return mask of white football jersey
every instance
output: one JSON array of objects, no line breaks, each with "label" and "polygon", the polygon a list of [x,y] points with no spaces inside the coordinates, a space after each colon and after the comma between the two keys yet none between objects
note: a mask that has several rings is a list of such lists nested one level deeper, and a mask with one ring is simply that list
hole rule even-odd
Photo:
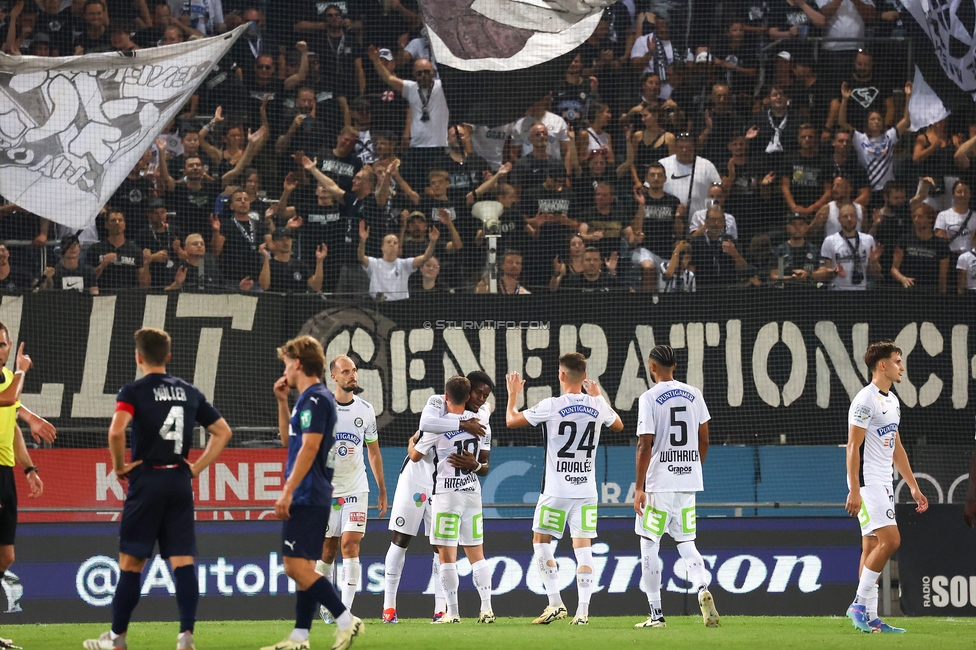
[{"label": "white football jersey", "polygon": [[[477,458],[481,450],[490,448],[490,435],[480,440],[474,435],[459,429],[442,433],[422,432],[420,441],[414,446],[418,452],[426,454],[429,450],[433,450],[436,469],[433,494],[441,494],[453,492],[481,493],[481,486],[478,476],[473,472],[466,472],[452,466],[448,461],[450,454],[468,451]],[[462,415],[446,414],[445,417],[459,420],[479,416],[466,409]]]},{"label": "white football jersey", "polygon": [[700,389],[676,380],[658,383],[640,396],[637,435],[655,435],[651,457],[645,480],[645,492],[696,492],[704,489],[699,451],[699,426],[711,419]]},{"label": "white football jersey", "polygon": [[350,403],[344,404],[336,402],[337,422],[335,433],[335,443],[329,453],[330,460],[334,461],[333,494],[340,497],[369,491],[365,465],[364,444],[378,440],[375,412],[373,406],[359,397],[355,395]]},{"label": "white football jersey", "polygon": [[[457,416],[447,414],[445,397],[441,395],[434,395],[429,398],[422,412],[420,423],[421,430],[430,433],[442,433],[456,430]],[[412,485],[422,488],[429,494],[433,492],[434,482],[434,476],[436,472],[433,449],[429,449],[421,461],[413,462],[407,456],[400,470],[401,476]],[[482,440],[479,450],[490,449],[491,430],[489,425],[490,407],[487,403],[482,406],[477,415],[486,430],[486,437]]]},{"label": "white football jersey", "polygon": [[595,473],[596,456],[602,426],[612,425],[618,416],[604,399],[582,393],[567,393],[557,397],[546,398],[531,408],[522,412],[529,424],[534,426],[543,425],[543,432],[546,438],[546,456],[541,494],[562,498],[590,498],[598,496]]},{"label": "white football jersey", "polygon": [[891,390],[885,393],[872,383],[862,389],[853,400],[849,410],[849,424],[866,429],[863,447],[862,460],[863,485],[892,485],[893,477],[893,456],[900,419],[900,402]]}]

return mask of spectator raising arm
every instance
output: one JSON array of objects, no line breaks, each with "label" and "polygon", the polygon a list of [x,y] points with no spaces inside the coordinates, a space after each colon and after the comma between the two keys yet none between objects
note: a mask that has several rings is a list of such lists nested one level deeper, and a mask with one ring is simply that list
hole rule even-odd
[{"label": "spectator raising arm", "polygon": [[370,228],[366,225],[365,221],[360,221],[359,228],[359,245],[357,249],[357,258],[364,269],[369,267],[369,259],[366,255],[365,250],[366,242],[369,236]]},{"label": "spectator raising arm", "polygon": [[[424,265],[433,255],[440,234],[436,226],[431,228],[429,236],[429,242],[424,254],[418,256],[413,259],[412,264],[414,269],[417,269]],[[364,244],[364,240],[361,241],[361,249]]]},{"label": "spectator raising arm", "polygon": [[377,48],[371,45],[367,50],[367,54],[373,65],[380,79],[398,93],[403,93],[403,80],[392,74],[380,61],[379,52]]},{"label": "spectator raising arm", "polygon": [[[438,219],[448,230],[451,240],[445,247],[447,251],[453,253],[459,251],[463,245],[460,235],[457,230],[446,209],[442,208],[438,208]],[[424,256],[418,256],[415,261],[419,259]]]},{"label": "spectator raising arm", "polygon": [[[242,156],[234,168],[224,174],[221,179],[223,186],[225,187],[233,182],[243,171],[264,147],[269,138],[270,131],[267,126],[263,125],[255,132],[248,131],[248,143]],[[203,142],[201,138],[201,147]]]},{"label": "spectator raising arm", "polygon": [[200,149],[210,157],[213,162],[218,163],[222,161],[223,157],[221,150],[210,144],[207,140],[207,135],[215,129],[220,123],[224,121],[222,106],[218,106],[215,110],[213,119],[207,124],[202,127],[199,132]]},{"label": "spectator raising arm", "polygon": [[321,291],[324,278],[324,271],[323,264],[328,252],[326,244],[320,243],[317,247],[315,253],[315,269],[313,275],[307,279],[307,283],[310,289],[315,292]]},{"label": "spectator raising arm", "polygon": [[296,43],[296,48],[299,52],[301,56],[299,68],[295,73],[284,80],[284,86],[285,90],[290,91],[297,87],[300,84],[304,82],[307,76],[309,64],[308,59],[308,47],[306,41],[300,41]]},{"label": "spectator raising arm", "polygon": [[911,128],[911,116],[909,106],[913,88],[913,82],[906,82],[904,88],[905,102],[905,106],[902,118],[895,126],[898,136],[900,137]]},{"label": "spectator raising arm", "polygon": [[345,196],[346,192],[339,187],[331,178],[327,176],[318,169],[317,159],[311,160],[302,153],[300,159],[303,168],[311,174],[325,189],[332,196],[339,201],[345,203]]},{"label": "spectator raising arm", "polygon": [[466,197],[466,202],[469,206],[474,204],[478,199],[492,190],[507,174],[511,172],[512,165],[509,161],[500,166],[498,170],[494,175],[471,192]]}]

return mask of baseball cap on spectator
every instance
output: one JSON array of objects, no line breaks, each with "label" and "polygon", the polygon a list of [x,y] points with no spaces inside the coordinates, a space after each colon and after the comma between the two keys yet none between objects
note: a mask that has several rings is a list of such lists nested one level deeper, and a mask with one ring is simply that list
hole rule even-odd
[{"label": "baseball cap on spectator", "polygon": [[66,250],[67,251],[76,244],[80,244],[79,236],[75,235],[67,235],[61,239],[60,244],[60,249],[62,256]]},{"label": "baseball cap on spectator", "polygon": [[42,32],[38,32],[33,35],[32,39],[32,43],[44,43],[51,44],[51,39],[48,33]]},{"label": "baseball cap on spectator", "polygon": [[408,214],[407,219],[407,223],[411,222],[418,219],[426,222],[427,218],[426,214],[420,211],[413,211]]},{"label": "baseball cap on spectator", "polygon": [[148,210],[153,210],[162,207],[166,207],[165,203],[161,198],[157,198],[150,201],[147,205]]},{"label": "baseball cap on spectator", "polygon": [[273,231],[271,236],[273,241],[278,241],[285,238],[293,238],[293,233],[287,229],[282,227],[278,227]]},{"label": "baseball cap on spectator", "polygon": [[778,53],[777,56],[779,58],[789,62],[792,58],[792,56],[790,52],[783,50]]},{"label": "baseball cap on spectator", "polygon": [[394,56],[390,49],[383,48],[378,51],[380,58],[389,61],[394,61]]}]

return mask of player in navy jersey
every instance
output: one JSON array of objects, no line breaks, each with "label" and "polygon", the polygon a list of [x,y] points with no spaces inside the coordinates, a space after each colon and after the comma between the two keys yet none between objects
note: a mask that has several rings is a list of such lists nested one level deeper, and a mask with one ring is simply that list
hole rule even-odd
[{"label": "player in navy jersey", "polygon": [[[315,570],[315,562],[320,556],[328,523],[333,489],[332,485],[333,469],[328,463],[329,451],[333,445],[337,416],[334,395],[321,383],[326,361],[321,344],[311,336],[299,336],[277,350],[285,365],[283,376],[273,385],[278,407],[278,424],[282,445],[288,448],[285,485],[275,506],[276,516],[283,521],[281,550],[286,574],[297,583],[295,628],[287,638],[262,650],[309,650],[309,630],[319,602],[331,612],[338,628],[333,650],[344,650],[352,645],[353,639],[364,632],[364,623],[345,607],[331,582]],[[293,409],[289,410],[288,397],[291,389],[299,390],[299,397]]]},{"label": "player in navy jersey", "polygon": [[[172,567],[180,619],[177,650],[194,650],[193,633],[199,594],[198,579],[193,557],[196,553],[194,526],[194,507],[191,481],[215,460],[233,435],[228,425],[197,387],[166,372],[166,364],[170,359],[171,339],[164,330],[144,327],[135,333],[135,361],[144,377],[121,388],[108,434],[109,448],[117,478],[128,490],[121,521],[119,575],[114,597],[112,629],[96,639],[86,640],[83,645],[87,650],[108,650],[127,647],[126,634],[131,615],[139,601],[141,572],[157,541],[161,557],[169,559]],[[203,454],[192,464],[188,459],[194,426],[199,423],[211,434]],[[125,463],[126,429],[131,425],[132,461]]]}]

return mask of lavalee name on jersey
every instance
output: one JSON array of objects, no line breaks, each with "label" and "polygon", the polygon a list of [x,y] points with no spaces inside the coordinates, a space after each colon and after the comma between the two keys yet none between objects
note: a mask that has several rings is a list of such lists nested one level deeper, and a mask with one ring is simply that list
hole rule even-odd
[{"label": "lavalee name on jersey", "polygon": [[580,393],[567,393],[558,397],[546,398],[531,408],[523,411],[526,421],[534,427],[542,424],[546,442],[546,461],[542,489],[542,493],[548,496],[563,498],[588,498],[597,496],[594,461],[602,427],[612,425],[616,418],[616,413],[602,398]]}]

